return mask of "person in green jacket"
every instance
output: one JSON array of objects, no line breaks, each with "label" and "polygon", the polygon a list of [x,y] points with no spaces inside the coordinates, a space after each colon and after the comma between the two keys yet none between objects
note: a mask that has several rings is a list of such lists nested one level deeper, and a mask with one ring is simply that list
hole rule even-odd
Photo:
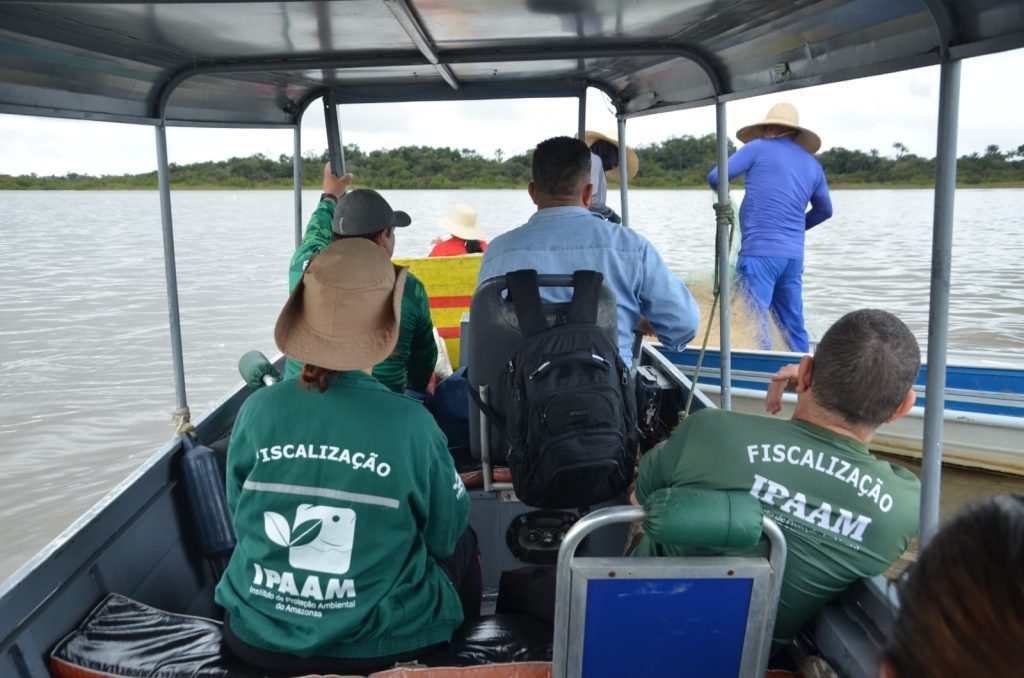
[{"label": "person in green jacket", "polygon": [[427,410],[411,398],[391,392],[371,376],[371,368],[392,352],[398,339],[400,312],[408,270],[393,265],[384,249],[362,238],[333,243],[312,261],[278,317],[274,340],[285,355],[305,363],[299,379],[281,382],[251,394],[237,415],[227,457],[225,491],[238,545],[216,590],[216,601],[226,609],[225,643],[241,660],[266,669],[296,673],[369,673],[422,655],[448,640],[463,621],[479,614],[481,583],[476,537],[467,525],[471,500],[456,471],[444,437]]},{"label": "person in green jacket", "polygon": [[[789,643],[803,624],[822,606],[858,579],[881,574],[904,552],[917,531],[921,482],[908,470],[871,456],[867,446],[879,425],[901,418],[916,402],[912,388],[920,367],[920,350],[912,333],[899,319],[885,311],[866,309],[846,314],[827,331],[813,355],[779,371],[765,408],[777,413],[783,386],[795,387],[799,396],[793,419],[786,421],[708,408],[684,420],[663,447],[651,450],[641,461],[632,501],[641,504],[658,488],[691,487],[748,492],[759,499],[766,515],[776,521],[786,536],[788,552],[774,634],[774,651]],[[701,555],[707,552],[656,543],[644,536],[632,556]],[[751,552],[732,555],[765,553],[763,545]]]},{"label": "person in green jacket", "polygon": [[[324,169],[322,194],[318,205],[310,219],[302,242],[291,259],[289,273],[289,290],[294,290],[309,260],[335,240],[353,237],[363,238],[376,243],[392,257],[395,246],[395,229],[407,226],[412,222],[407,212],[393,210],[376,191],[361,189],[345,194],[353,178],[351,174],[335,177],[328,162]],[[422,397],[433,374],[437,358],[437,352],[427,294],[422,282],[408,272],[402,304],[400,332],[394,352],[373,368],[373,376],[393,391]],[[286,364],[285,379],[297,378],[302,365],[289,358]]]}]

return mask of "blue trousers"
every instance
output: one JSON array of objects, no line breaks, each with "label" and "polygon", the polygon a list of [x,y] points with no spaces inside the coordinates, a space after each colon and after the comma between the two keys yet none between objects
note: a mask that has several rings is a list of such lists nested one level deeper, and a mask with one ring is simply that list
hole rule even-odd
[{"label": "blue trousers", "polygon": [[805,328],[802,304],[802,283],[803,263],[802,259],[740,255],[737,260],[737,288],[746,296],[756,315],[758,347],[766,350],[771,348],[771,336],[769,326],[769,311],[779,325],[791,350],[797,352],[807,352],[809,348],[808,336]]}]

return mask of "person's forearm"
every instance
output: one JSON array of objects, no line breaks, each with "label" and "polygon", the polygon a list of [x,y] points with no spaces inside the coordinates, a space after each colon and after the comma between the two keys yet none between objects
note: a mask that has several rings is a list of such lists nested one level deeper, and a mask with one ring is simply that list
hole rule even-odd
[{"label": "person's forearm", "polygon": [[816,205],[812,204],[811,210],[807,212],[805,219],[805,230],[808,230],[832,217],[831,203],[824,205]]},{"label": "person's forearm", "polygon": [[811,208],[805,217],[805,230],[808,230],[830,218],[833,213],[833,209],[829,190],[826,181],[822,179],[812,196],[810,202]]},{"label": "person's forearm", "polygon": [[694,338],[700,321],[700,312],[696,302],[683,285],[679,283],[683,290],[672,300],[667,300],[646,317],[659,340],[670,350],[682,350],[688,342]]},{"label": "person's forearm", "polygon": [[306,264],[312,255],[317,254],[328,246],[331,240],[332,223],[335,203],[327,198],[319,202],[309,221],[302,241],[292,257],[289,267],[289,290],[294,289],[302,275]]}]

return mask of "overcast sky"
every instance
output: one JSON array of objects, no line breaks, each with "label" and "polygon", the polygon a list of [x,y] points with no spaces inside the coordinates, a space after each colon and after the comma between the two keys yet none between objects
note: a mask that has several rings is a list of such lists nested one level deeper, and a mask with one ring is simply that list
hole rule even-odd
[{"label": "overcast sky", "polygon": [[[823,139],[823,150],[835,146],[894,155],[893,144],[901,141],[911,152],[928,158],[935,155],[939,67],[928,68],[728,103],[728,129],[734,141],[736,129],[760,119],[772,104],[785,100],[797,105],[803,125],[817,132]],[[340,110],[343,142],[369,150],[414,145],[473,149],[489,158],[500,148],[506,156],[525,151],[549,136],[576,133],[577,105],[574,99],[342,106]],[[153,127],[0,115],[0,174],[64,175],[69,172],[98,175],[152,171],[156,167]],[[962,67],[958,155],[982,151],[992,143],[1005,150],[1024,145],[1024,89],[1016,84],[1024,71],[1024,49],[966,60]],[[180,164],[262,153],[272,157],[293,152],[291,131],[169,128],[168,137],[170,160]],[[631,119],[627,123],[627,137],[631,145],[648,144],[683,135],[700,136],[715,131],[715,108],[710,107]],[[603,95],[592,89],[588,98],[588,128],[615,134],[615,119]],[[322,113],[318,106],[311,106],[302,128],[304,153],[326,149]]]}]

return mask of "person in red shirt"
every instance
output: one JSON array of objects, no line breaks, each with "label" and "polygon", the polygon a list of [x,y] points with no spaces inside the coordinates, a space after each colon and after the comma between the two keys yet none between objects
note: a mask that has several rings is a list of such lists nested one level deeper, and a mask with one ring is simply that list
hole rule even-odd
[{"label": "person in red shirt", "polygon": [[477,211],[470,204],[456,204],[449,214],[438,220],[438,224],[453,236],[445,240],[438,240],[428,256],[432,257],[451,256],[480,253],[486,251],[487,243],[482,239],[483,231],[476,223]]}]

